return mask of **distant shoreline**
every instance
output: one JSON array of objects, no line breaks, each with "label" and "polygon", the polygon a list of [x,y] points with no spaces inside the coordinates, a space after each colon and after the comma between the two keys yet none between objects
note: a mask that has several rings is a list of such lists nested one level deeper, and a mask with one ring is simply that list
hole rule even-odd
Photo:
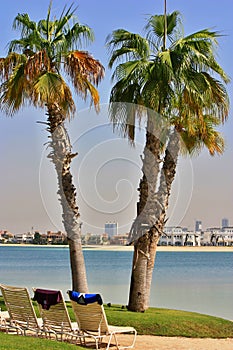
[{"label": "distant shoreline", "polygon": [[[195,247],[189,246],[158,246],[157,248],[157,252],[233,252],[233,246],[198,246],[193,246]],[[133,246],[111,245],[86,245],[88,246],[83,246],[83,250],[93,250],[114,251],[133,251]],[[1,247],[5,247],[4,246],[8,247],[12,246],[23,247],[30,247],[59,248],[68,248],[68,245],[44,245],[24,244],[0,244]]]},{"label": "distant shoreline", "polygon": [[[199,247],[197,246],[193,247],[183,246],[158,246],[157,249],[158,252],[233,252],[233,246],[231,247],[226,247],[228,246],[223,247],[217,246],[203,246]],[[108,246],[102,246],[95,245],[91,246],[84,246],[83,249],[86,250],[100,250],[119,251],[133,251],[133,246],[116,246],[112,245]]]}]

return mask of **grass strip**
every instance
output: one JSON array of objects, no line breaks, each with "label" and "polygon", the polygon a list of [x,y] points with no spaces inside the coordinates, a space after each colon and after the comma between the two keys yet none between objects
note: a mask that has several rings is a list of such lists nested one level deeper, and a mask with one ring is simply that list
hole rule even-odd
[{"label": "grass strip", "polygon": [[105,307],[107,318],[110,324],[121,326],[125,326],[129,325],[135,327],[139,334],[147,335],[168,336],[184,337],[203,338],[233,338],[233,322],[217,317],[191,312],[160,308],[149,308],[145,313],[135,313],[129,312],[126,308],[122,309],[121,306],[114,305],[110,307]]},{"label": "grass strip", "polygon": [[29,336],[25,337],[26,336],[19,336],[0,332],[0,349],[3,350],[58,350],[72,350],[70,349],[80,350],[87,349],[73,344],[69,344],[64,342],[59,342],[54,340],[50,340],[46,339],[33,337]]}]

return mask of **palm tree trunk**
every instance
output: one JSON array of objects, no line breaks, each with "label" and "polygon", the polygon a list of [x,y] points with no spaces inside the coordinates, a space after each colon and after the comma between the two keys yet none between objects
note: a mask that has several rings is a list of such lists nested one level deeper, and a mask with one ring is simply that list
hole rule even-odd
[{"label": "palm tree trunk", "polygon": [[159,189],[157,195],[157,200],[161,203],[163,203],[163,209],[160,215],[160,222],[162,217],[165,219],[165,216],[168,208],[170,193],[171,195],[171,187],[175,177],[178,157],[180,148],[180,140],[178,132],[174,129],[170,135],[168,144],[166,148],[165,155],[163,163],[163,166],[161,170],[160,183]]},{"label": "palm tree trunk", "polygon": [[[179,150],[179,136],[175,130],[170,136],[168,144],[165,153],[163,164],[160,175],[160,182],[158,191],[148,194],[148,191],[144,193],[144,188],[140,187],[141,192],[140,197],[146,202],[143,211],[144,212],[143,217],[145,226],[143,230],[147,231],[139,237],[137,233],[137,239],[134,244],[134,252],[131,276],[131,281],[128,308],[131,311],[143,312],[149,307],[150,293],[156,254],[157,246],[159,239],[162,234],[171,191],[171,187],[175,176],[177,161]],[[154,174],[153,184],[155,184],[159,175],[159,168]],[[141,225],[141,233],[143,232],[142,221],[139,221],[134,229],[139,231],[139,222]],[[157,156],[159,159],[159,149],[157,149]],[[134,224],[136,224],[138,218],[137,217]],[[147,196],[147,201],[145,201],[145,196]],[[156,185],[153,190],[156,191]],[[140,208],[140,204],[139,202],[138,208]]]},{"label": "palm tree trunk", "polygon": [[144,156],[142,160],[143,164],[142,169],[143,176],[140,182],[138,190],[139,192],[139,200],[137,204],[137,216],[132,226],[130,231],[129,238],[130,243],[136,242],[136,240],[142,236],[148,230],[148,226],[151,227],[154,222],[154,204],[156,193],[156,189],[160,166],[160,148],[161,144],[160,135],[160,130],[159,123],[156,116],[155,117],[155,112],[148,111],[148,118],[146,138],[146,144],[143,152]]},{"label": "palm tree trunk", "polygon": [[128,306],[128,310],[138,312],[144,312],[149,306],[150,293],[152,277],[154,266],[158,237],[156,233],[156,229],[152,228],[149,232],[145,234],[136,241],[134,247],[134,252],[132,269],[131,276],[130,292]]},{"label": "palm tree trunk", "polygon": [[146,294],[145,305],[145,309],[149,308],[150,302],[150,298],[151,286],[153,277],[153,273],[154,269],[158,242],[161,235],[160,233],[162,229],[163,228],[159,227],[159,223],[157,223],[155,227],[154,227],[150,230],[150,234],[151,238],[150,243],[148,247],[148,253],[150,257],[150,259],[148,260],[146,276],[146,283],[145,288],[147,292]]},{"label": "palm tree trunk", "polygon": [[72,179],[72,175],[70,171],[70,167],[72,159],[77,154],[72,154],[70,141],[64,125],[65,116],[61,112],[58,105],[54,104],[47,105],[48,113],[48,131],[50,132],[51,138],[50,145],[51,151],[48,156],[52,161],[54,163],[57,175],[58,185],[58,195],[59,193],[63,214],[62,212],[63,224],[66,232],[69,245],[70,255],[70,261],[72,277],[72,288],[77,291],[87,293],[88,289],[84,257],[83,255],[81,241],[81,229],[79,209],[76,203],[76,190]]},{"label": "palm tree trunk", "polygon": [[159,206],[159,210],[160,211],[156,210],[158,217],[156,224],[154,232],[151,232],[153,238],[151,239],[152,243],[150,245],[148,250],[150,257],[147,268],[146,290],[148,291],[147,295],[147,299],[145,302],[146,307],[149,306],[150,293],[152,281],[155,260],[156,254],[157,245],[162,234],[164,229],[167,210],[168,208],[171,191],[171,187],[175,177],[178,157],[180,146],[179,136],[175,129],[170,136],[168,144],[165,153],[162,170],[161,168],[160,185],[157,194],[158,194],[158,198],[157,202],[161,203],[163,207]]},{"label": "palm tree trunk", "polygon": [[143,166],[142,167],[143,176],[138,189],[140,194],[137,209],[137,217],[132,226],[129,237],[130,241],[134,243],[134,251],[131,276],[131,280],[129,297],[128,310],[141,312],[145,311],[146,300],[148,300],[148,291],[146,287],[148,264],[151,265],[150,247],[152,243],[153,246],[153,239],[151,242],[151,233],[147,231],[152,227],[155,221],[154,210],[154,203],[156,192],[157,181],[159,172],[160,162],[160,146],[161,142],[159,132],[158,122],[155,117],[155,113],[148,112],[148,120],[146,140],[146,144],[144,150]]}]

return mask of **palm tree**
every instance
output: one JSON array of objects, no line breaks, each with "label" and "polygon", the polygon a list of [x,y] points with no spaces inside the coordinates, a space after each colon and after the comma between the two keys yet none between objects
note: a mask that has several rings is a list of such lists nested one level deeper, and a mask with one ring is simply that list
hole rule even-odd
[{"label": "palm tree", "polygon": [[[71,88],[68,84],[68,81],[72,83],[73,90],[84,99],[89,95],[97,111],[99,104],[99,96],[95,87],[104,75],[104,67],[86,51],[79,50],[83,40],[89,42],[93,40],[93,32],[88,26],[80,24],[75,18],[74,13],[76,9],[72,5],[68,8],[65,6],[59,18],[51,19],[51,4],[50,2],[46,19],[35,22],[30,19],[28,14],[18,14],[14,20],[13,28],[21,30],[21,39],[10,41],[8,55],[0,60],[0,74],[2,82],[0,88],[0,107],[8,116],[16,113],[19,109],[31,104],[36,107],[45,108],[47,112],[47,119],[46,124],[50,139],[49,146],[51,150],[49,157],[55,166],[58,183],[58,191],[63,212],[62,217],[69,244],[73,289],[88,292],[85,265],[81,245],[80,218],[79,209],[76,203],[76,191],[70,170],[71,160],[77,155],[72,153],[70,141],[64,124],[65,120],[70,119],[75,114],[75,105]],[[71,19],[74,24],[70,25]]]},{"label": "palm tree", "polygon": [[172,184],[175,177],[178,157],[181,151],[191,154],[200,151],[205,145],[211,155],[223,153],[224,147],[224,140],[215,127],[224,122],[228,114],[228,97],[224,84],[230,80],[217,62],[214,55],[214,49],[219,34],[207,29],[201,30],[188,36],[183,35],[182,24],[179,12],[176,11],[170,14],[156,15],[149,17],[146,27],[146,37],[121,29],[115,30],[107,39],[107,44],[112,52],[109,62],[110,69],[116,64],[113,74],[114,85],[111,91],[110,100],[110,116],[114,126],[118,129],[133,142],[135,135],[134,129],[137,117],[147,119],[146,130],[146,141],[142,161],[142,176],[139,186],[139,200],[137,204],[137,214],[130,231],[129,242],[134,245],[134,251],[128,308],[132,311],[145,311],[149,304],[150,291],[157,245],[167,219],[166,216]]}]

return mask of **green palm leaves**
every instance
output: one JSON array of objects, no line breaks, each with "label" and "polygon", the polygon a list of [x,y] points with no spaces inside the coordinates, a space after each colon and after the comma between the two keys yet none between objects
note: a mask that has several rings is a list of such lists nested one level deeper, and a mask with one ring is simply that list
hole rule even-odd
[{"label": "green palm leaves", "polygon": [[1,106],[7,114],[13,114],[21,107],[27,104],[31,104],[41,107],[53,103],[57,103],[68,117],[74,113],[75,109],[71,90],[68,84],[68,80],[72,82],[74,90],[85,99],[89,95],[96,108],[98,108],[99,100],[99,96],[95,87],[103,77],[104,73],[104,69],[100,62],[96,60],[87,52],[78,50],[83,41],[88,42],[93,41],[93,31],[87,26],[82,25],[76,21],[70,26],[71,19],[74,19],[74,10],[71,5],[67,10],[66,6],[58,19],[51,19],[51,5],[50,3],[46,19],[41,20],[37,23],[31,20],[27,14],[18,14],[14,21],[13,27],[21,31],[21,38],[10,42],[8,56],[0,61],[0,72],[3,83],[0,88],[1,95],[0,100]]},{"label": "green palm leaves", "polygon": [[[214,128],[227,118],[229,106],[228,96],[224,84],[230,80],[215,59],[215,49],[219,33],[206,29],[197,32],[187,36],[183,36],[182,24],[180,15],[177,11],[166,16],[166,25],[164,15],[156,15],[149,18],[145,29],[146,33],[145,37],[119,29],[115,31],[108,37],[107,42],[111,55],[109,62],[110,69],[115,66],[112,77],[115,83],[111,93],[110,101],[135,103],[151,109],[161,114],[180,134],[188,151],[192,153],[196,145],[198,151],[203,145],[207,146],[211,154],[222,152],[224,143],[220,135]],[[115,111],[112,109],[111,117],[117,124]],[[211,144],[206,142],[207,138],[212,139]],[[130,126],[126,123],[125,130]],[[170,44],[166,48],[165,43]]]}]

